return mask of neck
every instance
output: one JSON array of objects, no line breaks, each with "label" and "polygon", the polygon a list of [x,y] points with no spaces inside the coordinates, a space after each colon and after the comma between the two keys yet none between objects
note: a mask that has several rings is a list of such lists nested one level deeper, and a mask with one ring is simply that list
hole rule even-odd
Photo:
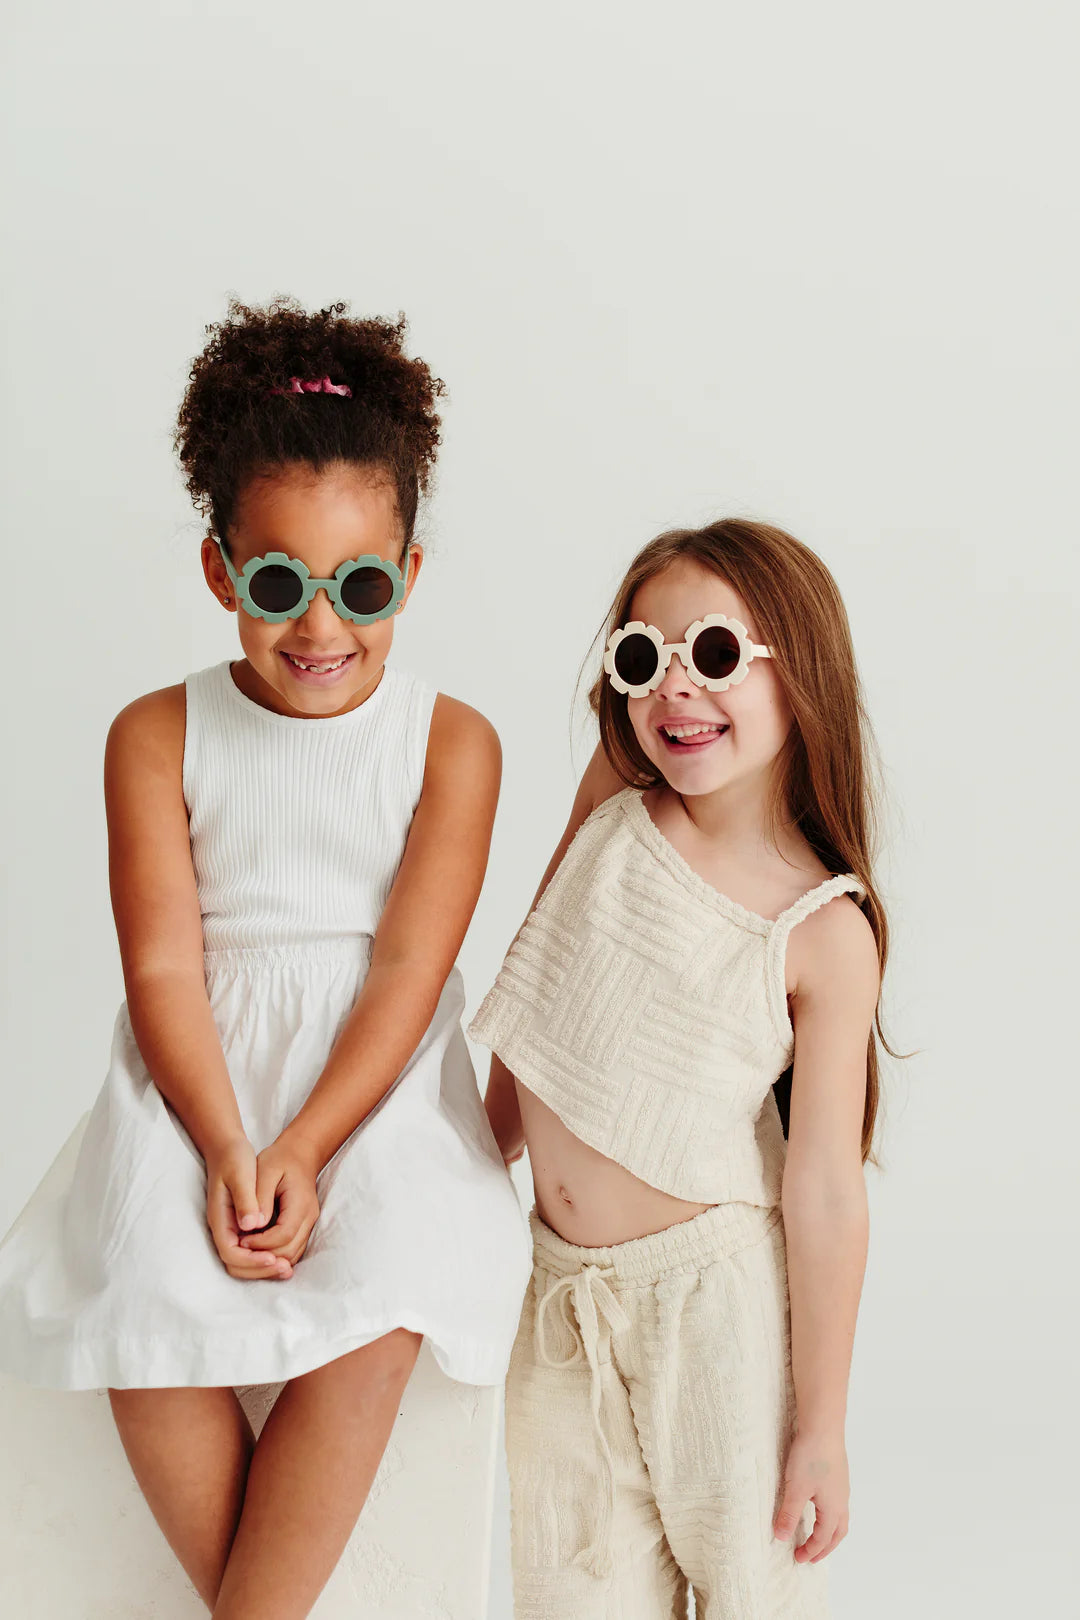
[{"label": "neck", "polygon": [[776,825],[771,825],[771,810],[775,802],[775,766],[760,774],[707,794],[691,796],[678,795],[686,816],[703,838],[722,844],[734,854],[747,860],[778,853],[786,859],[805,852],[805,842],[791,824],[786,805],[781,801]]}]

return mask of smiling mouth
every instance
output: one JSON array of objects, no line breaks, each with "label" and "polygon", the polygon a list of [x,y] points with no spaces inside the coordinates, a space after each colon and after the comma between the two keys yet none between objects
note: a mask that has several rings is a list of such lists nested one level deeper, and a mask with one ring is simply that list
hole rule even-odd
[{"label": "smiling mouth", "polygon": [[658,729],[665,743],[674,751],[690,751],[697,750],[712,743],[730,729],[727,724],[696,722],[687,722],[679,724],[662,724]]},{"label": "smiling mouth", "polygon": [[317,660],[308,659],[285,651],[281,654],[287,662],[298,670],[312,674],[325,674],[335,672],[356,656],[355,653],[344,653],[331,659]]}]

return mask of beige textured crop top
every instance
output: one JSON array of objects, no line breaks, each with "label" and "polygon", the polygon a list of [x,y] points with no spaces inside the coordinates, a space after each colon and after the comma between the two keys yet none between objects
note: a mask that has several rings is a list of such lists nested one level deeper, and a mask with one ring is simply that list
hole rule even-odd
[{"label": "beige textured crop top", "polygon": [[830,877],[772,922],[739,905],[703,880],[656,827],[637,789],[625,789],[604,802],[583,823],[544,892],[513,942],[496,980],[469,1027],[470,1037],[494,1050],[519,1080],[552,1108],[577,1136],[651,1185],[686,1200],[713,1203],[737,1200],[763,1205],[779,1203],[785,1144],[772,1085],[790,1064],[795,1043],[785,998],[786,939],[796,924],[838,894],[864,893],[856,877]]}]

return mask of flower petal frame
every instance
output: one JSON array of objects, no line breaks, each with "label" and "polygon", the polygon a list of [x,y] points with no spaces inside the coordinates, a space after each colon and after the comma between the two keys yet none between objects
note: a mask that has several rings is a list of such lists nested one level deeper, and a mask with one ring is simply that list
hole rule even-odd
[{"label": "flower petal frame", "polygon": [[[679,652],[691,680],[713,693],[719,693],[743,682],[748,674],[751,662],[757,657],[772,657],[771,648],[751,642],[747,628],[741,621],[719,613],[712,613],[695,622],[686,631],[683,647],[670,649],[669,656],[675,651]],[[690,650],[697,636],[703,631],[713,627],[721,627],[730,631],[739,644],[739,659],[734,670],[726,677],[706,678],[694,664]]]},{"label": "flower petal frame", "polygon": [[[607,643],[603,666],[616,690],[630,697],[644,697],[661,684],[674,654],[678,653],[691,681],[715,694],[744,681],[754,657],[772,657],[771,648],[751,642],[746,626],[740,621],[720,613],[712,613],[688,626],[682,643],[665,643],[662,632],[655,626],[635,620],[613,632]],[[707,678],[694,663],[691,649],[696,638],[702,631],[714,627],[721,627],[730,631],[739,644],[739,658],[735,668],[728,676]],[[657,669],[646,683],[630,685],[616,671],[614,660],[619,644],[630,634],[643,634],[657,646]]]},{"label": "flower petal frame", "polygon": [[[663,634],[658,628],[642,621],[631,621],[613,632],[608,641],[604,656],[603,667],[608,675],[615,690],[630,697],[641,697],[646,695],[660,683],[670,661],[670,652],[665,645]],[[638,685],[632,685],[626,682],[616,669],[614,661],[615,654],[621,642],[632,634],[641,634],[653,641],[657,648],[658,668],[648,682]]]},{"label": "flower petal frame", "polygon": [[[218,540],[218,547],[227,571],[237,591],[238,600],[249,616],[275,624],[299,617],[305,612],[319,589],[324,587],[338,616],[362,627],[393,615],[403,599],[407,574],[408,549],[405,557],[406,569],[404,573],[393,563],[375,554],[364,554],[341,563],[332,578],[318,578],[312,575],[305,564],[283,552],[274,551],[249,559],[238,573],[223,546]],[[285,612],[273,612],[262,608],[252,600],[249,590],[250,580],[263,566],[283,566],[295,574],[301,586],[301,597],[295,607]],[[348,575],[359,567],[372,567],[385,574],[390,581],[392,589],[390,600],[383,608],[372,614],[358,614],[347,608],[341,598],[341,586]]]}]

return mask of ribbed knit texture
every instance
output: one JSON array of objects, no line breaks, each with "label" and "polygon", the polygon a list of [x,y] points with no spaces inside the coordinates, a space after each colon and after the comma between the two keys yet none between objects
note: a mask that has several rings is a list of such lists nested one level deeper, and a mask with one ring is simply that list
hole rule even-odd
[{"label": "ribbed knit texture", "polygon": [[[206,952],[373,938],[396,874],[422,785],[427,734],[436,691],[409,674],[388,666],[375,692],[354,711],[325,719],[293,718],[265,709],[239,691],[225,662],[187,677],[187,726],[184,757],[184,788],[189,810],[192,857],[200,896]],[[354,812],[343,818],[343,804]]]},{"label": "ribbed knit texture", "polygon": [[577,1136],[651,1185],[683,1199],[713,1203],[736,1200],[771,1206],[779,1201],[785,1146],[772,1085],[790,1063],[795,1043],[785,1001],[786,940],[799,921],[837,895],[863,891],[852,875],[831,877],[771,922],[710,887],[656,828],[637,790],[625,789],[600,805],[581,827],[548,886],[520,931],[467,1032],[499,1055],[520,1081],[550,1106]]}]

